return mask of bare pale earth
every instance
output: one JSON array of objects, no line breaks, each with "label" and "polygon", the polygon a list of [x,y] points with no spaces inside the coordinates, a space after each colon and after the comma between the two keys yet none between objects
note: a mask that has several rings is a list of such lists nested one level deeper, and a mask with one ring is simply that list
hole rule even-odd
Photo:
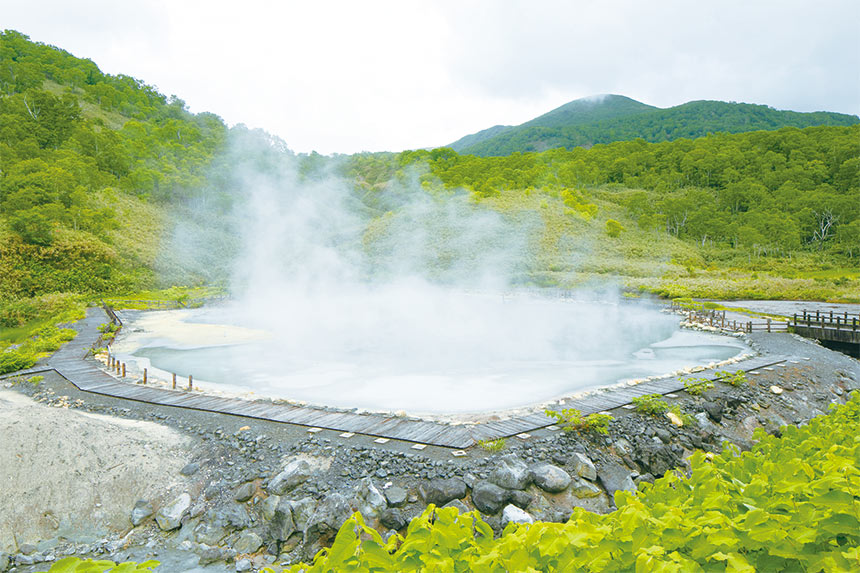
[{"label": "bare pale earth", "polygon": [[188,439],[171,429],[149,422],[125,420],[43,405],[12,391],[0,389],[0,551],[10,551],[17,544],[58,537],[84,541],[103,535],[109,530],[122,531],[131,528],[130,513],[137,499],[150,499],[157,510],[160,500],[181,492],[182,485],[179,471],[188,460]]}]

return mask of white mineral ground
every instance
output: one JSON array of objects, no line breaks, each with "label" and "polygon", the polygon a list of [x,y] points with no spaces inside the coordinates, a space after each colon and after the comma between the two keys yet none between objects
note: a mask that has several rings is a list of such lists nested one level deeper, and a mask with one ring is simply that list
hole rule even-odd
[{"label": "white mineral ground", "polygon": [[179,471],[189,458],[189,440],[170,428],[149,422],[128,420],[42,405],[16,392],[0,389],[0,482],[4,501],[0,518],[0,551],[14,550],[17,544],[61,536],[67,539],[86,541],[111,531],[123,531],[130,528],[130,511],[138,499],[156,500],[180,493]]}]

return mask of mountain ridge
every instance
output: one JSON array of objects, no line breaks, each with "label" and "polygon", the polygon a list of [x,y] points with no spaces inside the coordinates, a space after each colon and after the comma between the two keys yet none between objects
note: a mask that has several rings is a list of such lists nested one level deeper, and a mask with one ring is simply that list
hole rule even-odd
[{"label": "mountain ridge", "polygon": [[732,133],[779,129],[783,127],[808,127],[824,125],[852,125],[860,122],[857,116],[832,112],[801,112],[775,109],[766,105],[708,100],[696,100],[667,108],[659,108],[616,94],[605,94],[574,100],[517,126],[495,126],[460,138],[448,146],[459,153],[483,156],[502,156],[517,152],[538,152],[561,147],[568,149],[642,138],[649,142],[671,141],[682,138],[693,139],[717,132]]}]

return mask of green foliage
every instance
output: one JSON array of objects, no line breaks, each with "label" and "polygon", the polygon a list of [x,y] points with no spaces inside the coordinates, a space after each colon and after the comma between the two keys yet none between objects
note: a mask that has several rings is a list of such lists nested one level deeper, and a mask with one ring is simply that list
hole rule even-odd
[{"label": "green foliage", "polygon": [[605,224],[605,227],[607,235],[613,238],[617,237],[626,229],[619,222],[613,219],[608,219]]},{"label": "green foliage", "polygon": [[736,372],[720,371],[715,372],[715,375],[719,381],[729,384],[736,387],[742,385],[748,381],[746,374],[743,370],[737,370]]},{"label": "green foliage", "polygon": [[556,148],[567,148],[641,139],[648,142],[659,142],[699,138],[715,133],[736,133],[792,127],[801,128],[823,125],[846,126],[858,123],[857,116],[826,112],[804,113],[776,110],[766,106],[715,101],[696,101],[665,109],[654,108],[623,96],[607,95],[600,99],[588,98],[574,101],[517,127],[499,126],[463,138],[450,146],[460,153],[479,156],[505,156],[517,152],[525,153]]},{"label": "green foliage", "polygon": [[104,334],[113,334],[120,330],[120,326],[112,323],[103,323],[98,326],[98,331]]},{"label": "green foliage", "polygon": [[694,425],[698,422],[694,416],[683,411],[679,405],[673,405],[667,410],[675,415],[681,422],[683,426],[689,426]]},{"label": "green foliage", "polygon": [[545,410],[545,413],[548,417],[556,419],[564,431],[570,432],[593,433],[605,435],[608,434],[608,427],[613,418],[610,414],[596,413],[585,416],[577,409],[570,408],[559,411]]},{"label": "green foliage", "polygon": [[699,396],[709,389],[713,388],[714,384],[707,378],[689,378],[684,380],[684,386],[687,393],[693,396]]},{"label": "green foliage", "polygon": [[478,442],[478,446],[486,451],[491,452],[496,452],[500,451],[504,449],[506,445],[506,440],[503,438],[492,440],[482,440]]},{"label": "green foliage", "polygon": [[26,381],[36,386],[44,379],[44,376],[40,375],[30,377]]},{"label": "green foliage", "polygon": [[118,564],[112,561],[105,560],[82,559],[75,557],[66,557],[53,563],[50,569],[46,572],[40,572],[42,573],[141,573],[151,571],[159,566],[160,562],[153,560],[149,560],[139,563],[129,561]]},{"label": "green foliage", "polygon": [[458,514],[456,508],[430,508],[410,523],[405,537],[393,535],[387,543],[356,514],[341,527],[331,548],[320,552],[311,564],[295,564],[289,571],[310,573],[328,571],[573,571],[610,573],[628,571],[852,571],[860,569],[860,443],[855,432],[860,419],[860,393],[849,402],[799,428],[787,427],[779,439],[758,429],[753,451],[741,453],[729,448],[719,455],[699,453],[692,455],[690,476],[672,471],[636,493],[616,492],[617,511],[602,516],[576,507],[568,523],[510,524],[498,539],[476,512]]},{"label": "green foliage", "polygon": [[76,335],[75,331],[67,328],[58,328],[57,325],[74,321],[84,316],[84,306],[81,297],[67,294],[52,294],[34,298],[0,300],[0,374],[11,372],[31,367],[41,358],[52,352]]},{"label": "green foliage", "polygon": [[665,401],[660,394],[650,394],[634,398],[633,398],[631,402],[635,406],[635,410],[642,414],[655,416],[663,414],[669,410],[669,406]]}]

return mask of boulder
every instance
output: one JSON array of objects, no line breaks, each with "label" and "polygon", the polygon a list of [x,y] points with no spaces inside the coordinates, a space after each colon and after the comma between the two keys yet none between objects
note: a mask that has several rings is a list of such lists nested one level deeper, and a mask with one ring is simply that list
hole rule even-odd
[{"label": "boulder", "polygon": [[321,536],[335,533],[348,518],[351,514],[352,510],[346,498],[341,494],[335,492],[328,495],[319,505],[309,520],[307,526],[305,533],[305,543],[311,543],[316,542]]},{"label": "boulder", "polygon": [[282,495],[290,491],[308,479],[311,475],[311,466],[305,459],[297,459],[288,463],[282,471],[270,481],[267,489],[270,494],[277,495]]},{"label": "boulder", "polygon": [[542,463],[532,467],[532,472],[534,483],[543,490],[550,493],[559,493],[563,491],[570,485],[571,477],[566,471],[559,467],[546,463]]},{"label": "boulder", "polygon": [[405,527],[407,525],[407,521],[404,517],[399,509],[395,508],[386,508],[381,511],[379,515],[379,522],[387,529],[398,531]]},{"label": "boulder", "polygon": [[285,541],[296,531],[291,502],[288,500],[281,498],[273,510],[273,516],[269,524],[269,536],[273,539],[279,541]]},{"label": "boulder", "polygon": [[290,501],[289,505],[292,513],[292,517],[296,530],[304,533],[307,529],[308,524],[316,511],[317,503],[312,497],[305,497],[301,499]]},{"label": "boulder", "polygon": [[509,501],[514,505],[523,509],[527,509],[533,500],[533,496],[525,491],[519,490],[509,490]]},{"label": "boulder", "polygon": [[598,469],[598,478],[600,482],[606,490],[611,500],[614,499],[615,492],[619,490],[624,490],[634,492],[636,491],[636,487],[632,479],[632,475],[629,471],[619,464],[614,462],[608,462],[600,465]]},{"label": "boulder", "polygon": [[501,522],[502,530],[510,523],[526,523],[530,524],[535,522],[530,514],[523,510],[511,504],[505,506],[502,513]]},{"label": "boulder", "polygon": [[467,487],[464,481],[458,478],[450,478],[448,479],[436,479],[422,484],[419,488],[419,493],[426,504],[433,504],[440,507],[455,499],[460,499],[466,496],[467,491]]},{"label": "boulder", "polygon": [[237,561],[235,567],[237,573],[242,573],[247,571],[251,571],[253,566],[251,560],[244,558]]},{"label": "boulder", "polygon": [[187,493],[183,493],[169,504],[161,508],[156,515],[156,520],[160,528],[165,531],[168,531],[179,528],[181,524],[181,520],[191,505],[191,496]]},{"label": "boulder", "polygon": [[247,482],[238,487],[234,495],[234,499],[239,502],[245,502],[249,500],[254,494],[256,490],[256,485],[252,482]]},{"label": "boulder", "polygon": [[407,494],[406,490],[398,486],[393,486],[384,490],[385,497],[389,506],[394,507],[402,507],[406,502],[407,498]]},{"label": "boulder", "polygon": [[152,505],[148,500],[138,500],[131,512],[131,522],[134,527],[138,526],[146,519],[151,516],[154,512]]},{"label": "boulder", "polygon": [[569,460],[573,471],[578,476],[594,482],[597,478],[597,474],[595,466],[589,457],[581,453],[574,453]]},{"label": "boulder", "polygon": [[370,477],[364,477],[356,486],[355,491],[357,495],[363,502],[361,509],[362,513],[368,516],[377,516],[379,512],[387,507],[387,503],[386,499],[380,491],[374,485]]},{"label": "boulder", "polygon": [[476,482],[472,492],[472,503],[478,510],[485,514],[492,515],[498,513],[510,498],[510,492],[489,481],[484,480]]},{"label": "boulder", "polygon": [[261,511],[263,518],[267,521],[271,521],[275,517],[275,513],[276,509],[282,498],[280,496],[272,495],[262,501],[261,506]]},{"label": "boulder", "polygon": [[719,402],[714,401],[710,401],[703,404],[703,409],[708,415],[715,423],[719,423],[723,416],[724,406]]},{"label": "boulder", "polygon": [[237,540],[233,543],[233,547],[238,553],[243,554],[254,553],[262,546],[263,542],[262,538],[257,533],[249,531],[244,531],[239,536]]},{"label": "boulder", "polygon": [[455,507],[461,515],[468,512],[472,511],[464,502],[458,499],[456,499],[443,506],[445,508]]},{"label": "boulder", "polygon": [[573,495],[579,498],[589,498],[598,496],[602,491],[598,486],[590,481],[578,477],[573,480],[570,486],[570,490]]},{"label": "boulder", "polygon": [[531,472],[525,462],[512,454],[508,454],[502,457],[498,465],[493,469],[488,478],[493,483],[503,488],[517,490],[525,489],[529,484],[532,478]]}]

